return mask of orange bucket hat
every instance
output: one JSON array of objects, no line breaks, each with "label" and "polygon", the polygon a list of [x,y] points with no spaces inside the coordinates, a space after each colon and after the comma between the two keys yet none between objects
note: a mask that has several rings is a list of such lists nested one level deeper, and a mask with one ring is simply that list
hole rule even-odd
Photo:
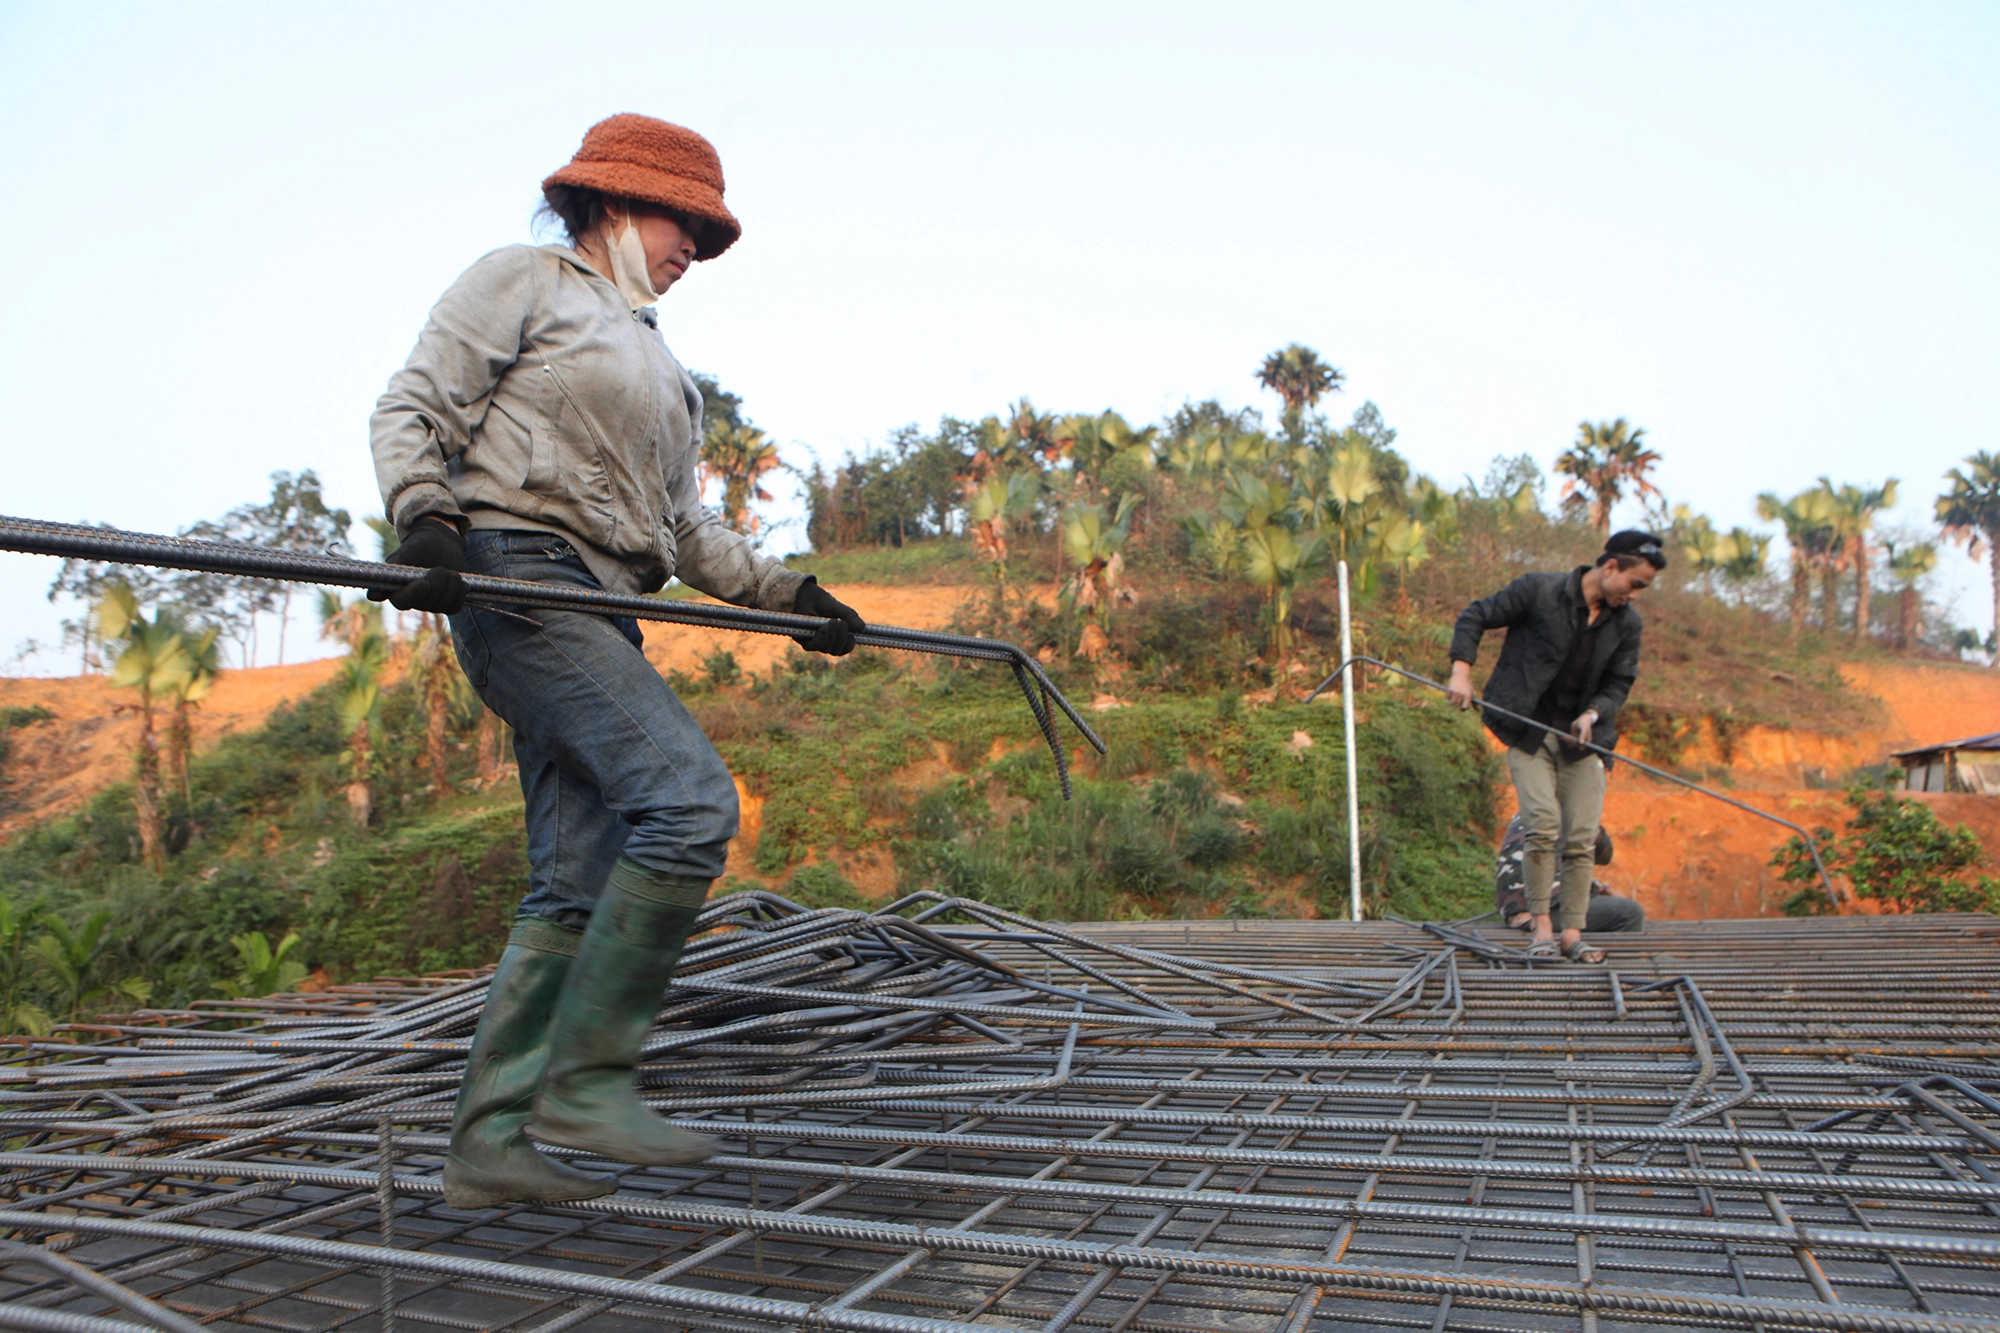
[{"label": "orange bucket hat", "polygon": [[740,237],[741,225],[724,204],[724,180],[719,157],[711,143],[695,131],[650,117],[629,113],[614,115],[590,127],[572,161],[541,182],[544,190],[559,185],[596,189],[610,196],[652,203],[690,215],[707,223],[697,241],[696,261],[718,256]]}]

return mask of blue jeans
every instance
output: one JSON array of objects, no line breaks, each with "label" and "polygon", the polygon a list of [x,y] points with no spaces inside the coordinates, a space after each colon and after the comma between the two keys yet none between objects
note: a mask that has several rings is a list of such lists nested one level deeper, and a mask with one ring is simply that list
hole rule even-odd
[{"label": "blue jeans", "polygon": [[[483,608],[469,607],[450,618],[458,660],[481,699],[512,728],[525,807],[531,885],[518,913],[580,928],[588,918],[619,856],[659,872],[710,879],[720,878],[739,817],[737,790],[719,754],[655,668],[644,658],[637,622],[577,612],[520,609],[541,627]],[[593,588],[600,586],[564,538],[544,532],[476,529],[468,535],[467,573]]]}]

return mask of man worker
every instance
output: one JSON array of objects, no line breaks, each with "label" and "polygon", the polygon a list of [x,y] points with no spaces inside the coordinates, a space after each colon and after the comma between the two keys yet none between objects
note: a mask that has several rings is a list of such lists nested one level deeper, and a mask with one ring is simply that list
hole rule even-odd
[{"label": "man worker", "polygon": [[[1507,826],[1496,856],[1496,910],[1509,927],[1527,931],[1533,924],[1533,914],[1528,910],[1525,886],[1526,823],[1518,813]],[[1584,930],[1587,935],[1642,931],[1646,917],[1641,904],[1593,876]],[[1615,848],[1610,833],[1600,825],[1595,837],[1593,860],[1598,868],[1611,864]],[[1551,906],[1551,916],[1560,917],[1560,897]]]},{"label": "man worker", "polygon": [[1486,710],[1485,725],[1504,744],[1526,834],[1524,860],[1526,900],[1534,921],[1529,954],[1546,958],[1559,953],[1550,912],[1558,876],[1563,890],[1560,953],[1575,963],[1602,963],[1606,953],[1584,943],[1595,840],[1600,826],[1607,768],[1584,741],[1610,751],[1617,741],[1616,717],[1636,678],[1643,623],[1631,600],[1650,585],[1667,563],[1658,536],[1640,530],[1612,534],[1596,563],[1566,572],[1522,574],[1497,593],[1468,605],[1457,620],[1450,651],[1453,664],[1447,693],[1460,710],[1474,704],[1471,671],[1483,635],[1492,629],[1509,631],[1482,697],[1486,703],[1533,721]]}]

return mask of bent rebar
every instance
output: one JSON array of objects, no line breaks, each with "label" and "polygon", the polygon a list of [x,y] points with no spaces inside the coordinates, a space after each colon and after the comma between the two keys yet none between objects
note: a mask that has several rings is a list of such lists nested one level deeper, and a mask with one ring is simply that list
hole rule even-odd
[{"label": "bent rebar", "polygon": [[[1519,714],[1476,697],[1472,706],[1534,727],[1608,759],[1616,759],[1656,778],[1688,788],[1700,794],[1789,829],[1797,834],[1809,853],[1831,904],[1840,900],[1823,862],[1815,839],[1796,823],[1708,788],[1663,769],[1626,756],[1618,756],[1610,748],[1577,740],[1567,731]],[[1356,654],[1342,663],[1305,698],[1308,704],[1330,686],[1346,667],[1357,664],[1372,665],[1449,695],[1448,686],[1380,659]]]},{"label": "bent rebar", "polygon": [[[425,573],[416,567],[0,515],[0,550],[78,559],[389,592],[397,591]],[[823,618],[743,607],[665,600],[657,597],[466,574],[467,604],[518,614],[521,608],[572,611],[788,637],[811,634],[828,623]],[[946,632],[876,625],[852,636],[859,645],[1010,664],[1054,760],[1065,801],[1073,797],[1067,759],[1048,703],[1054,703],[1100,755],[1106,745],[1051,680],[1036,659],[1014,643]]]}]

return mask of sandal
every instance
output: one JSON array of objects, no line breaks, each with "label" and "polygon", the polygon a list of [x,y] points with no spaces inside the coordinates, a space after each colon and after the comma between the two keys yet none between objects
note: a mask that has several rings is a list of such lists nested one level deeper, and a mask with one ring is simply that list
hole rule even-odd
[{"label": "sandal", "polygon": [[1532,942],[1526,949],[1527,955],[1532,958],[1554,959],[1560,956],[1555,939]]},{"label": "sandal", "polygon": [[[1583,965],[1600,965],[1606,962],[1608,956],[1604,950],[1591,946],[1584,939],[1580,939],[1567,951],[1566,956],[1570,962]],[[1598,955],[1594,958],[1586,956],[1593,953]]]}]

